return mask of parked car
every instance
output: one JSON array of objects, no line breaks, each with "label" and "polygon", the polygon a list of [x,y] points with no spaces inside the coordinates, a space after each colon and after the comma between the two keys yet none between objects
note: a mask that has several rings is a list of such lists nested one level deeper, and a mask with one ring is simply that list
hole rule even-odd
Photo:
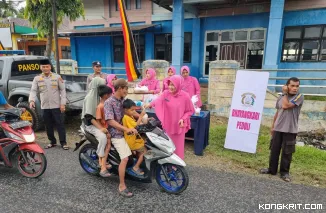
[{"label": "parked car", "polygon": [[[41,74],[40,65],[40,61],[49,59],[43,56],[28,56],[24,55],[22,56],[4,56],[0,57],[0,90],[7,99],[11,105],[17,105],[19,97],[23,97],[23,101],[20,105],[20,107],[26,108],[26,112],[21,115],[21,119],[29,121],[33,124],[33,128],[35,131],[40,130],[43,126],[42,111],[40,107],[40,102],[38,99],[36,102],[36,106],[35,110],[29,107],[28,99],[33,80],[35,76]],[[67,103],[66,110],[67,110],[66,114],[72,114],[76,115],[80,113],[82,109],[82,105],[86,92],[84,85],[78,86],[79,82],[72,82],[66,81]],[[65,79],[65,75],[61,75],[63,79]],[[54,72],[53,65],[52,67],[52,72]]]}]

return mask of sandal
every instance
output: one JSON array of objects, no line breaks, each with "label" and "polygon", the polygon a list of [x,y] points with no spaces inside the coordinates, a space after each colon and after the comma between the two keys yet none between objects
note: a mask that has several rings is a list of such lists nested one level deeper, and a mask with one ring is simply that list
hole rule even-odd
[{"label": "sandal", "polygon": [[67,145],[63,145],[62,148],[65,150],[69,150],[69,147]]},{"label": "sandal", "polygon": [[58,146],[56,144],[49,144],[43,148],[48,149]]},{"label": "sandal", "polygon": [[133,169],[135,168],[130,169],[132,170],[132,172],[139,176],[143,176],[144,174],[143,170],[139,168],[136,172],[136,170]]},{"label": "sandal", "polygon": [[125,197],[129,197],[128,198],[133,196],[133,195],[127,188],[121,191],[119,189],[119,194]]},{"label": "sandal", "polygon": [[103,171],[99,173],[101,177],[110,177],[111,175],[112,174],[107,171],[109,170],[104,170],[106,171]]},{"label": "sandal", "polygon": [[107,169],[111,169],[112,167],[112,165],[108,163],[107,162],[106,167]]},{"label": "sandal", "polygon": [[289,176],[290,175],[285,174],[287,175],[282,175],[281,178],[283,180],[286,182],[291,182],[291,180]]},{"label": "sandal", "polygon": [[270,170],[268,169],[270,168],[264,168],[259,171],[261,175],[262,174],[271,174]]}]

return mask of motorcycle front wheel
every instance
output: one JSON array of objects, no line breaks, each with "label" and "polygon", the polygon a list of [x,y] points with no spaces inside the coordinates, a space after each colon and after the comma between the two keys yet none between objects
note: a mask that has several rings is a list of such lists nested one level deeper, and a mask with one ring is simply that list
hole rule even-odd
[{"label": "motorcycle front wheel", "polygon": [[43,154],[30,151],[21,151],[16,154],[16,156],[15,165],[19,172],[24,176],[30,178],[36,178],[41,176],[45,171],[47,167],[47,161],[45,155]]},{"label": "motorcycle front wheel", "polygon": [[166,192],[170,194],[179,194],[183,192],[188,187],[189,181],[189,177],[187,172],[184,167],[178,165],[170,164],[164,164],[162,165],[158,164],[156,168],[156,181],[160,187],[162,189]]}]

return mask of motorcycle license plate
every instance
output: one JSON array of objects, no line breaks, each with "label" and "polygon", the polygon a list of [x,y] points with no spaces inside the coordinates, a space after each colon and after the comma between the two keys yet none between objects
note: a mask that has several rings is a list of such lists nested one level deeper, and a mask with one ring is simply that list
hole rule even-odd
[{"label": "motorcycle license plate", "polygon": [[19,121],[17,122],[11,123],[9,126],[13,129],[17,129],[29,126],[33,125],[28,121]]}]

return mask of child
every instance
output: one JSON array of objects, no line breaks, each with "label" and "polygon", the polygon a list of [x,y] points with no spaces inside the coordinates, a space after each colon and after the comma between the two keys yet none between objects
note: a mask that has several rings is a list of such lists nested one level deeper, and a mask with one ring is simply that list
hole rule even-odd
[{"label": "child", "polygon": [[[143,157],[146,151],[145,145],[145,141],[138,135],[129,135],[126,133],[124,133],[125,140],[126,140],[131,150],[136,152],[138,159],[137,163],[136,163],[132,169],[135,174],[140,175],[144,175],[144,172],[139,168],[143,160]],[[123,104],[123,108],[125,114],[122,121],[124,126],[130,129],[132,129],[141,124],[142,118],[143,118],[145,114],[145,110],[142,111],[137,121],[135,119],[133,116],[135,113],[136,105],[132,100],[128,99],[126,99]]]},{"label": "child", "polygon": [[176,74],[176,69],[172,66],[170,66],[168,70],[168,77],[166,77],[163,81],[163,88],[162,92],[166,91],[164,90],[169,90],[169,87],[168,82],[170,78],[171,77]]},{"label": "child", "polygon": [[[112,94],[112,90],[110,87],[106,86],[100,86],[98,92],[101,99],[99,105],[97,106],[96,113],[96,119],[98,123],[102,126],[102,128],[108,129],[108,121],[105,120],[104,107],[104,103]],[[111,140],[110,142],[111,136],[110,138],[110,133],[107,133],[107,144],[105,148],[104,155],[104,157],[100,157],[99,159],[99,163],[102,169],[100,170],[109,169],[111,168],[111,165],[107,164],[107,160],[111,146]]]},{"label": "child", "polygon": [[161,89],[160,88],[159,80],[156,79],[156,71],[154,69],[150,68],[146,70],[146,78],[142,80],[139,84],[139,86],[147,86],[150,94],[156,94],[160,93]]}]

